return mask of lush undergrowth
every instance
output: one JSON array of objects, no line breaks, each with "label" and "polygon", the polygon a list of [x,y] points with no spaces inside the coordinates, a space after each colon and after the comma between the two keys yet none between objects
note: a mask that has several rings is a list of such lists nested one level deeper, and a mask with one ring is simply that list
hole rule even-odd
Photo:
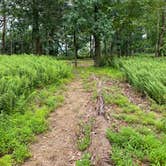
[{"label": "lush undergrowth", "polygon": [[[17,110],[21,111],[23,107],[23,105],[26,101],[34,88],[40,88],[46,85],[53,83],[57,83],[62,79],[68,77],[71,73],[71,69],[64,63],[56,60],[52,58],[48,57],[40,56],[42,57],[31,56],[27,56],[23,55],[25,56],[0,56],[0,111],[3,112],[8,113],[12,113],[16,111]],[[16,109],[19,107],[21,109]]]},{"label": "lush undergrowth", "polygon": [[146,104],[144,107],[144,103],[138,105],[132,102],[133,101],[126,96],[121,87],[123,80],[124,82],[123,75],[121,72],[111,68],[104,68],[98,69],[91,67],[84,70],[82,69],[81,75],[84,81],[84,87],[86,91],[90,91],[93,93],[93,97],[96,101],[97,93],[97,85],[99,80],[103,82],[102,90],[102,94],[107,108],[106,113],[107,120],[110,122],[110,128],[107,130],[106,135],[112,146],[111,150],[110,159],[112,164],[119,166],[136,166],[145,165],[162,166],[166,165],[166,116],[165,109],[166,111],[166,106],[157,104],[156,102],[148,98],[145,98],[145,104],[147,99],[149,104],[147,110],[143,110],[146,108]]},{"label": "lush undergrowth", "polygon": [[28,149],[28,144],[33,141],[34,141],[35,137],[33,137],[37,134],[44,132],[48,127],[47,120],[46,120],[50,112],[63,103],[63,96],[61,95],[63,90],[63,86],[58,86],[52,85],[48,87],[46,87],[41,90],[37,90],[35,91],[33,96],[29,102],[24,106],[26,111],[23,113],[18,112],[10,115],[6,114],[7,115],[1,114],[0,117],[0,156],[1,156],[0,161],[0,165],[4,166],[13,164],[14,165],[20,163],[22,163],[26,158],[30,157],[30,153]]},{"label": "lush undergrowth", "polygon": [[[21,56],[5,57],[0,57],[0,69],[1,67],[0,76],[1,101],[0,128],[0,166],[9,166],[18,164],[23,162],[27,158],[31,155],[28,149],[28,144],[35,140],[35,135],[43,132],[48,129],[47,118],[50,112],[63,103],[63,98],[62,93],[64,90],[64,85],[69,79],[71,75],[71,68],[64,63],[60,62],[48,57]],[[2,97],[6,98],[4,101]],[[6,83],[3,81],[6,80]]]},{"label": "lush undergrowth", "polygon": [[147,132],[148,130],[145,133],[141,133],[132,128],[126,127],[125,128],[121,128],[121,130],[117,133],[110,130],[107,131],[107,136],[110,141],[112,144],[112,160],[119,166],[131,166],[135,165],[136,166],[141,165],[141,163],[148,163],[148,165],[153,165],[164,166],[166,163],[166,144],[165,137],[159,139],[156,135],[151,132]]},{"label": "lush undergrowth", "polygon": [[91,141],[91,136],[92,128],[94,121],[93,119],[89,119],[89,121],[85,123],[86,122],[81,122],[79,126],[79,131],[80,129],[79,134],[77,140],[77,146],[79,151],[83,152],[82,157],[81,159],[76,161],[76,166],[91,166],[91,156],[90,154],[86,152],[91,143],[92,139]]},{"label": "lush undergrowth", "polygon": [[103,93],[106,104],[111,105],[113,110],[110,116],[116,119],[116,123],[112,123],[112,128],[107,131],[107,137],[112,145],[112,153],[111,158],[116,165],[121,166],[136,166],[147,163],[150,165],[156,165],[161,166],[166,164],[166,144],[165,140],[166,136],[166,115],[164,111],[159,113],[151,111],[146,111],[142,109],[138,106],[132,103],[127,97],[123,95],[120,89],[116,86],[113,86],[108,89],[104,89]]},{"label": "lush undergrowth", "polygon": [[144,57],[140,56],[142,57],[123,58],[115,59],[113,63],[114,66],[124,72],[126,76],[128,81],[137,89],[142,92],[149,95],[152,98],[161,104],[166,104],[166,58],[158,58],[148,57]]}]

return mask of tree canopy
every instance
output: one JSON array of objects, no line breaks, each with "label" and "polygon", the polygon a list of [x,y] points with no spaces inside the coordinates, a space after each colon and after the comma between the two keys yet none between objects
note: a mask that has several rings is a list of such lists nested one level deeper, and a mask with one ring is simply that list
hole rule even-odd
[{"label": "tree canopy", "polygon": [[120,56],[127,56],[135,54],[133,53],[143,52],[152,53],[156,52],[156,56],[161,56],[166,55],[166,42],[165,38],[166,24],[166,0],[85,0],[29,0],[2,0],[0,3],[0,35],[1,53],[10,54],[18,54],[23,53],[32,54],[47,54],[57,56],[63,55],[66,56],[73,56],[77,57],[86,56],[94,57],[97,66],[99,64],[102,55],[111,56],[115,55]]}]

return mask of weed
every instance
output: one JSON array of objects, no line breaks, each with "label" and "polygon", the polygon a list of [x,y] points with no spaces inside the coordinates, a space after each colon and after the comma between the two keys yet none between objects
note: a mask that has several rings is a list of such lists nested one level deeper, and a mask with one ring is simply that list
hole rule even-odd
[{"label": "weed", "polygon": [[[137,131],[133,129],[128,127],[129,128],[123,128],[117,133],[110,131],[112,130],[107,130],[107,137],[112,144],[113,146],[113,151],[112,160],[118,165],[125,165],[122,163],[129,162],[129,165],[137,165],[136,159],[137,159],[143,163],[148,161],[149,162],[154,165],[161,165],[161,166],[166,164],[166,144],[165,139],[160,139],[156,137],[156,136],[152,134],[154,133],[142,134]],[[127,156],[127,161],[126,159]]]},{"label": "weed", "polygon": [[5,155],[4,157],[0,158],[0,166],[12,166],[12,159],[10,155]]},{"label": "weed", "polygon": [[[11,157],[15,163],[22,163],[24,160],[30,156],[30,154],[27,148],[27,145],[34,140],[34,135],[41,133],[47,130],[48,126],[46,119],[51,111],[55,109],[56,108],[52,108],[55,107],[61,104],[63,98],[60,94],[59,98],[58,96],[55,92],[55,88],[49,87],[51,88],[47,87],[47,92],[49,95],[51,99],[51,103],[53,103],[53,99],[56,104],[47,104],[50,103],[50,99],[48,101],[47,95],[44,98],[43,94],[46,94],[45,89],[38,91],[36,98],[33,98],[36,100],[31,101],[27,107],[27,109],[23,114],[19,112],[9,115],[5,114],[0,116],[0,152],[1,156],[5,156],[7,154],[11,154]],[[36,101],[41,102],[40,106],[36,105]],[[4,162],[4,158],[3,161],[1,158],[0,162],[1,160]]]},{"label": "weed", "polygon": [[91,162],[90,158],[91,160],[91,155],[89,153],[85,153],[82,158],[83,159],[81,159],[77,161],[76,162],[76,166],[91,166]]},{"label": "weed", "polygon": [[86,123],[81,123],[80,126],[80,130],[79,137],[77,142],[78,146],[78,148],[80,151],[84,151],[88,148],[91,143],[91,134],[92,130],[93,120],[90,120]]}]

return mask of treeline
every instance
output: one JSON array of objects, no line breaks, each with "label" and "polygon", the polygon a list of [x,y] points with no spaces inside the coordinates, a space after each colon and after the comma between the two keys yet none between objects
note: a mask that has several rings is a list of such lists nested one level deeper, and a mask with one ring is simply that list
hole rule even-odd
[{"label": "treeline", "polygon": [[24,53],[31,54],[31,53],[36,54],[63,55],[68,56],[75,55],[75,57],[82,56],[87,56],[94,57],[97,66],[99,64],[101,55],[116,55],[120,56],[125,55],[132,55],[137,52],[156,53],[156,56],[162,56],[166,55],[166,38],[165,34],[166,28],[166,0],[0,0],[0,37],[1,53],[6,54],[20,54]]}]

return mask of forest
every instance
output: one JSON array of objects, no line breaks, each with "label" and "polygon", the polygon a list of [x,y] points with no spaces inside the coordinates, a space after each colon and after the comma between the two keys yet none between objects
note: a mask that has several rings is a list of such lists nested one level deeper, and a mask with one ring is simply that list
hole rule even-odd
[{"label": "forest", "polygon": [[166,166],[166,161],[166,0],[0,0],[0,166],[116,166]]},{"label": "forest", "polygon": [[165,29],[166,25],[165,18],[165,0],[93,0],[81,0],[83,1],[75,0],[76,1],[62,0],[57,1],[51,0],[44,1],[42,0],[11,0],[1,0],[1,15],[0,20],[1,34],[0,32],[1,40],[1,53],[6,54],[37,54],[70,57],[68,56],[87,57],[95,57],[97,62],[101,55],[111,56],[115,55],[122,56],[129,56],[138,53],[154,53],[155,51],[156,56],[164,56],[166,51],[165,37]]}]

